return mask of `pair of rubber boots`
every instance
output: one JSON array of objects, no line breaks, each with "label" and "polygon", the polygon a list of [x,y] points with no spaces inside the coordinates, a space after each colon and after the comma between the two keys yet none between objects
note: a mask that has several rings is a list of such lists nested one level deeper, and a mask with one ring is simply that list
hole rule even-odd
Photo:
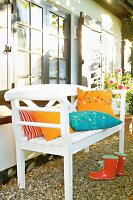
[{"label": "pair of rubber boots", "polygon": [[117,176],[115,175],[122,176],[124,175],[124,168],[126,156],[126,154],[117,152],[114,152],[114,155],[107,155],[103,156],[104,165],[103,169],[97,172],[91,172],[88,174],[89,178],[96,180],[106,180],[113,179]]}]

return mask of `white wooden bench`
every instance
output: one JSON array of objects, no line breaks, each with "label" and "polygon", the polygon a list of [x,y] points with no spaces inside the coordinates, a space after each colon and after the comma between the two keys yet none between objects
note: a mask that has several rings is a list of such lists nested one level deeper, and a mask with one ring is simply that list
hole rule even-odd
[{"label": "white wooden bench", "polygon": [[[114,104],[117,111],[120,112],[120,118],[124,123],[111,128],[89,131],[76,132],[72,134],[69,134],[69,112],[76,111],[77,100],[74,100],[77,94],[77,87],[81,87],[83,89],[88,90],[88,88],[83,86],[73,85],[68,85],[47,84],[43,85],[38,85],[26,86],[22,88],[14,89],[10,90],[5,93],[5,98],[7,101],[11,101],[12,109],[12,120],[13,128],[15,136],[16,144],[17,166],[17,170],[18,184],[20,188],[25,188],[25,163],[24,154],[25,150],[45,153],[63,156],[64,158],[64,182],[65,196],[65,200],[72,200],[73,196],[73,166],[72,155],[77,152],[81,150],[86,149],[91,145],[119,131],[119,151],[124,153],[124,131],[125,109],[125,98],[126,92],[121,90],[119,91],[113,91],[114,94],[120,94],[120,97],[114,100],[120,102],[118,108],[116,108],[117,103]],[[52,124],[33,122],[29,122],[21,121],[20,118],[19,110],[39,111],[60,112],[61,115],[60,124]],[[29,140],[24,136],[22,129],[22,125],[38,126],[45,127],[53,127],[61,129],[61,137],[48,141],[44,140],[44,137],[41,137]],[[46,106],[41,107],[36,105],[33,100],[49,101]],[[60,107],[58,108],[54,107],[53,105],[56,101],[60,103]],[[28,106],[20,106],[20,101],[23,101]],[[71,102],[68,100],[68,97],[71,97]]]}]

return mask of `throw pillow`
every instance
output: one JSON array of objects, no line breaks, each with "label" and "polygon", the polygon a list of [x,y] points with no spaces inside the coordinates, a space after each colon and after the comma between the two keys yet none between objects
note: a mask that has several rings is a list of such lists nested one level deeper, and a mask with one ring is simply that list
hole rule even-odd
[{"label": "throw pillow", "polygon": [[[28,139],[36,138],[42,136],[42,132],[40,128],[40,127],[31,126],[27,126],[23,125],[22,127],[23,127],[24,134],[26,135]],[[28,111],[20,110],[20,118],[22,121],[35,122],[36,122],[36,120],[34,116],[34,113],[32,111]]]},{"label": "throw pillow", "polygon": [[112,106],[112,93],[113,92],[104,90],[98,91],[84,91],[79,88],[78,87],[78,92],[77,90],[78,96],[77,95],[78,103],[78,111],[83,111],[88,110],[104,112],[112,115],[115,116]]},{"label": "throw pillow", "polygon": [[102,112],[94,111],[82,111],[78,112],[73,112],[69,114],[70,126],[74,129],[72,130],[81,131],[86,131],[91,130],[104,129],[113,127],[122,123],[122,121],[117,118],[112,116],[112,115]]},{"label": "throw pillow", "polygon": [[[38,122],[51,123],[55,124],[59,124],[60,122],[60,113],[58,112],[40,112],[36,111],[35,113],[34,111],[34,115],[37,121]],[[45,139],[48,141],[61,136],[61,134],[60,129],[56,128],[45,127],[41,127],[41,130],[43,134]],[[74,132],[73,131],[71,127],[70,128],[70,133]]]}]

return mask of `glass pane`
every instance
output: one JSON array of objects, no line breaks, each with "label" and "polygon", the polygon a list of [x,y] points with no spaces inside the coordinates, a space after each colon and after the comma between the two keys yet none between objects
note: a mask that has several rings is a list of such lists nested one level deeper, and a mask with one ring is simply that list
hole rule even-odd
[{"label": "glass pane", "polygon": [[66,84],[66,80],[61,80],[60,78],[59,83],[60,84]]},{"label": "glass pane", "polygon": [[92,66],[91,64],[92,68],[93,69],[98,68],[101,63],[101,43],[100,34],[96,32],[93,31],[91,37],[90,45],[91,49],[91,54]]},{"label": "glass pane", "polygon": [[49,77],[58,77],[58,59],[54,58],[49,58]]},{"label": "glass pane", "polygon": [[7,5],[5,4],[5,0],[2,0],[3,2],[0,1],[1,6],[0,4],[1,7],[0,8],[0,26],[3,27],[7,27]]},{"label": "glass pane", "polygon": [[30,85],[30,78],[18,78],[16,84],[17,87],[21,87],[25,85]]},{"label": "glass pane", "polygon": [[22,77],[23,78],[29,75],[30,74],[29,59],[29,54],[24,52],[18,52],[18,53],[16,61],[17,62],[16,65],[17,66],[15,70],[16,71],[16,75],[19,77]]},{"label": "glass pane", "polygon": [[60,17],[59,22],[59,35],[63,37],[64,37],[64,27],[65,19]]},{"label": "glass pane", "polygon": [[49,20],[49,32],[52,34],[57,35],[58,33],[58,16],[52,13],[50,13]]},{"label": "glass pane", "polygon": [[7,61],[6,63],[7,60],[5,56],[5,59],[3,55],[2,58],[0,53],[1,61],[2,64],[0,66],[0,90],[4,90],[7,89]]},{"label": "glass pane", "polygon": [[2,38],[0,41],[0,90],[8,89],[7,88],[7,54],[4,54],[3,52],[5,48],[5,44],[7,44],[7,29],[3,28],[0,28],[0,38]]},{"label": "glass pane", "polygon": [[31,26],[37,28],[42,29],[42,8],[39,7],[33,4],[32,3],[31,10]]},{"label": "glass pane", "polygon": [[60,59],[59,62],[59,77],[64,79],[65,77],[66,79],[66,60]]},{"label": "glass pane", "polygon": [[42,79],[40,78],[32,78],[31,80],[31,84],[34,85],[41,84],[42,83]]},{"label": "glass pane", "polygon": [[24,0],[17,0],[17,21],[22,23],[29,24],[29,2],[28,2]]},{"label": "glass pane", "polygon": [[58,82],[58,80],[56,79],[50,79],[49,82],[49,84],[57,84]]},{"label": "glass pane", "polygon": [[26,28],[22,26],[18,26],[17,29],[17,45],[18,49],[30,50],[29,49],[29,28]]},{"label": "glass pane", "polygon": [[[5,46],[7,43],[7,29],[5,28],[1,28],[0,26],[0,54],[1,52],[3,56],[4,55],[3,52],[5,48]],[[0,64],[1,62],[1,56],[0,58]]]},{"label": "glass pane", "polygon": [[64,39],[60,39],[59,42],[59,57],[64,57]]},{"label": "glass pane", "polygon": [[36,51],[40,53],[42,53],[42,32],[35,30],[31,30],[31,49],[32,51]]},{"label": "glass pane", "polygon": [[42,56],[34,54],[32,54],[31,57],[31,74],[37,78],[39,76],[41,76],[42,72]]},{"label": "glass pane", "polygon": [[49,55],[51,56],[58,57],[58,38],[54,36],[50,36],[49,43]]}]

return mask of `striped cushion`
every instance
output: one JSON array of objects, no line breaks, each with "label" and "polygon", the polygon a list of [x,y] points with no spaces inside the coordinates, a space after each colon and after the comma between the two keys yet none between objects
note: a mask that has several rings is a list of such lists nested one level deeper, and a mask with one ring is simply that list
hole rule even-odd
[{"label": "striped cushion", "polygon": [[[36,138],[42,136],[42,132],[40,128],[40,127],[31,126],[27,126],[23,125],[22,128],[23,126],[24,133],[27,137],[29,139]],[[34,116],[34,112],[30,111],[22,111],[21,109],[20,114],[20,119],[23,121],[36,122],[36,120]]]}]

